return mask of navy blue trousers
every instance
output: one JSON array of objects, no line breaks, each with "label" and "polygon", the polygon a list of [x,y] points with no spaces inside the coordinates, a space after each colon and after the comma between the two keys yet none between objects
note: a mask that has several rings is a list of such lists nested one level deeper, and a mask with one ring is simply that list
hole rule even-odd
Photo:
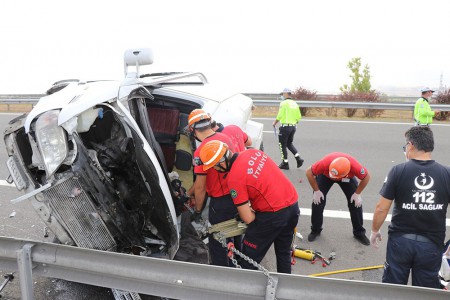
[{"label": "navy blue trousers", "polygon": [[[266,254],[273,243],[276,256],[277,266],[277,272],[291,274],[291,246],[295,227],[297,226],[300,213],[298,202],[294,204],[277,212],[256,212],[255,220],[249,224],[243,239],[242,248],[242,252],[257,262],[260,263]],[[250,269],[255,269],[257,268],[240,258],[240,263],[243,268]]]},{"label": "navy blue trousers", "polygon": [[382,279],[382,283],[389,283],[407,285],[410,272],[412,276],[412,285],[417,286],[433,288],[440,288],[440,284],[438,274],[441,265],[442,253],[441,247],[431,242],[421,242],[405,238],[397,234],[389,234],[387,245],[386,261],[384,267],[384,273]]},{"label": "navy blue trousers", "polygon": [[[209,207],[209,222],[213,225],[225,221],[232,219],[236,216],[237,212],[237,208],[234,204],[230,195],[226,195],[221,197],[215,198],[211,197]],[[208,244],[211,261],[211,265],[224,266],[233,266],[231,261],[227,255],[228,251],[217,240],[216,241],[211,233],[208,238],[209,242]],[[229,241],[230,242],[234,242],[235,248],[241,251],[241,240],[242,236],[235,236],[237,237],[227,239],[227,245]]]},{"label": "navy blue trousers", "polygon": [[362,206],[358,208],[352,203],[350,201],[351,197],[356,190],[358,184],[356,178],[350,178],[349,182],[334,181],[325,176],[321,174],[316,177],[316,178],[320,191],[324,194],[324,198],[319,205],[312,203],[311,227],[311,231],[319,233],[322,231],[323,217],[323,212],[326,204],[327,198],[327,194],[334,183],[338,184],[344,193],[347,200],[347,204],[350,215],[353,228],[353,232],[354,236],[359,236],[364,235],[366,231],[363,226],[363,213]]}]

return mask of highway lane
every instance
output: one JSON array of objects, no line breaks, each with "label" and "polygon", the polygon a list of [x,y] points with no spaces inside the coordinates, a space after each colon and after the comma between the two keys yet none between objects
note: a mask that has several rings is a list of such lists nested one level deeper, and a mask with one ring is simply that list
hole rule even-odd
[{"label": "highway lane", "polygon": [[[406,161],[401,147],[405,145],[404,132],[413,124],[405,123],[323,120],[302,119],[298,125],[294,143],[301,155],[305,159],[304,166],[297,168],[291,153],[287,154],[290,161],[290,170],[284,172],[295,185],[299,194],[299,204],[301,208],[301,215],[297,229],[304,237],[303,241],[297,240],[297,244],[303,248],[316,250],[327,256],[333,251],[337,254],[336,260],[332,261],[331,265],[325,268],[301,259],[297,259],[297,263],[293,268],[295,274],[307,275],[330,271],[343,270],[370,266],[383,265],[385,255],[388,221],[383,225],[381,231],[384,238],[378,250],[361,244],[353,238],[351,224],[345,198],[338,185],[332,187],[327,197],[327,203],[322,233],[317,240],[311,243],[306,240],[310,230],[310,214],[312,191],[306,178],[305,173],[306,168],[330,152],[338,151],[349,153],[360,161],[368,170],[371,175],[371,180],[362,194],[364,215],[364,226],[370,236],[372,213],[380,197],[378,193],[389,170],[393,165]],[[447,137],[450,125],[445,124],[432,126],[435,138],[435,149],[432,157],[442,164],[450,165],[450,155],[449,157],[450,142]],[[273,119],[261,118],[254,119],[264,124],[264,140],[265,152],[278,163],[280,159],[280,154],[272,125]],[[375,281],[381,281],[382,269],[358,272],[348,272],[328,277],[356,280]],[[275,270],[273,252],[264,263],[272,270]],[[450,236],[450,230],[447,226],[447,240]],[[449,224],[450,213],[447,213],[447,224]]]},{"label": "highway lane", "polygon": [[[296,186],[300,199],[301,215],[297,230],[306,238],[302,241],[295,241],[298,246],[319,251],[326,256],[332,251],[336,252],[336,260],[332,261],[331,265],[325,268],[318,263],[314,264],[298,258],[293,270],[295,274],[306,275],[324,272],[379,265],[384,262],[388,223],[382,227],[382,233],[385,238],[378,250],[362,245],[353,238],[351,225],[344,195],[336,185],[329,193],[322,235],[315,242],[309,243],[306,239],[309,232],[311,199],[312,192],[305,176],[305,169],[314,162],[330,152],[337,151],[346,152],[354,156],[367,167],[372,176],[371,181],[362,195],[366,230],[370,233],[371,215],[379,198],[378,192],[389,169],[394,165],[405,160],[402,147],[405,144],[403,134],[412,124],[406,123],[368,122],[302,119],[298,127],[294,143],[305,160],[304,166],[299,169],[295,168],[295,161],[290,153],[291,169],[284,172]],[[25,202],[13,205],[8,201],[22,194],[13,187],[4,185],[5,181],[0,181],[0,191],[3,195],[0,201],[0,235],[51,241],[52,237],[44,238],[43,223]],[[36,294],[44,295],[42,299],[69,299],[67,295],[76,290],[80,293],[95,293],[97,299],[110,299],[111,295],[106,289],[83,288],[53,280],[36,279]],[[436,146],[433,157],[439,162],[450,165],[448,153],[450,142],[446,137],[450,125],[437,125],[432,127],[435,135]],[[280,156],[276,138],[272,130],[272,119],[254,119],[264,124],[264,138],[265,152],[278,163]],[[382,269],[369,271],[348,272],[328,277],[356,280],[380,281]],[[7,158],[3,140],[0,145],[0,162],[4,165],[0,170],[0,180],[6,179],[8,171],[4,163]],[[271,271],[276,270],[273,250],[262,263]],[[18,114],[0,114],[0,126],[4,129],[9,121]],[[50,290],[57,288],[59,295],[49,294]],[[17,212],[14,217],[9,217],[13,211]],[[450,235],[449,226],[447,228],[447,239]],[[14,285],[17,291],[18,283],[18,279]]]}]

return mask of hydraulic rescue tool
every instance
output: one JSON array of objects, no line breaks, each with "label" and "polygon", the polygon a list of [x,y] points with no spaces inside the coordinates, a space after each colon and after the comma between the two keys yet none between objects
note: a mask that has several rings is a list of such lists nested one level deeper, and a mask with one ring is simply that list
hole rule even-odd
[{"label": "hydraulic rescue tool", "polygon": [[236,236],[241,235],[246,232],[245,231],[247,227],[247,225],[243,222],[239,221],[235,219],[231,219],[226,221],[212,225],[211,226],[208,230],[209,233],[214,235],[214,236],[217,240],[216,233],[221,232],[225,238],[233,237]]},{"label": "hydraulic rescue tool", "polygon": [[308,249],[301,248],[296,246],[294,251],[294,255],[297,257],[307,260],[311,261],[312,265],[318,261],[322,261],[322,266],[325,267],[331,264],[331,260],[335,259],[337,257],[336,256],[335,252],[331,252],[329,256],[329,258],[325,258],[321,253],[321,252]]},{"label": "hydraulic rescue tool", "polygon": [[[9,273],[4,275],[5,280],[4,281],[1,285],[0,288],[0,294],[3,289],[4,289],[8,282],[12,281],[14,278],[14,277],[13,273]],[[0,297],[1,299],[1,294]]]}]

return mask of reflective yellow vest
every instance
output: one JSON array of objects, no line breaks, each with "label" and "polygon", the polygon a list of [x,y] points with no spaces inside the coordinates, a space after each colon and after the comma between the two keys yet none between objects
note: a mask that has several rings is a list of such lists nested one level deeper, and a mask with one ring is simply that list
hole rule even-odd
[{"label": "reflective yellow vest", "polygon": [[435,115],[435,111],[432,111],[427,99],[420,97],[416,102],[414,109],[414,118],[417,123],[420,124],[424,125],[431,124]]},{"label": "reflective yellow vest", "polygon": [[276,118],[282,124],[297,124],[300,119],[301,119],[301,115],[299,107],[297,103],[293,100],[288,98],[280,103],[279,111]]}]

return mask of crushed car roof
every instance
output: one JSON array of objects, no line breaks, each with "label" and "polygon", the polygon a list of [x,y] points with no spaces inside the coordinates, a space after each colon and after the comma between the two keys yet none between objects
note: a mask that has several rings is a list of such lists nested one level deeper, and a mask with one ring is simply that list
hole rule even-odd
[{"label": "crushed car roof", "polygon": [[165,76],[134,78],[130,78],[120,81],[93,81],[89,82],[75,81],[68,83],[66,87],[55,93],[41,98],[35,107],[28,115],[24,125],[25,131],[29,132],[30,126],[33,120],[41,114],[47,111],[55,109],[62,109],[58,121],[59,125],[70,118],[77,115],[90,108],[101,103],[117,101],[121,88],[126,93],[140,86],[150,88],[151,92],[157,95],[170,96],[202,103],[203,104],[208,101],[219,103],[240,93],[237,92],[231,92],[229,87],[217,85],[212,85],[208,84],[205,76],[201,73],[183,73],[179,72]]}]

